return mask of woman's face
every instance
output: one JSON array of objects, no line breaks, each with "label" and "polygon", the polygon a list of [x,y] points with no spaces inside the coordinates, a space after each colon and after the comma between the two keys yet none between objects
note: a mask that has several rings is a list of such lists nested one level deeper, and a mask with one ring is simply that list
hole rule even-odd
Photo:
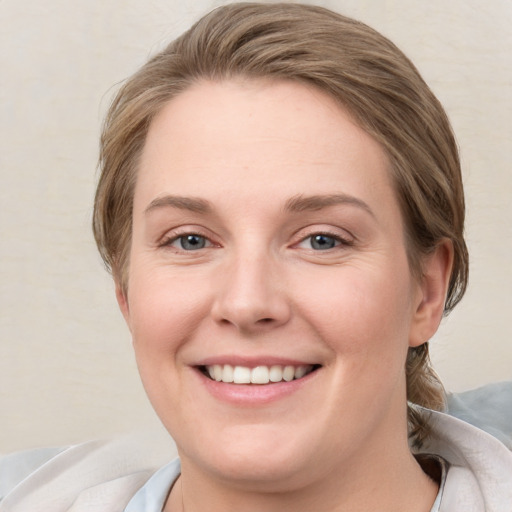
[{"label": "woman's face", "polygon": [[209,475],[239,481],[292,486],[313,473],[322,476],[374,455],[383,447],[406,442],[406,410],[404,364],[409,345],[422,341],[418,312],[422,299],[422,289],[411,276],[404,242],[403,223],[388,171],[388,162],[382,148],[353,122],[350,116],[324,94],[297,83],[226,82],[197,84],[168,103],[152,123],[142,157],[134,196],[133,231],[127,296],[117,293],[130,329],[142,379],[153,406],[178,445],[183,465]]}]

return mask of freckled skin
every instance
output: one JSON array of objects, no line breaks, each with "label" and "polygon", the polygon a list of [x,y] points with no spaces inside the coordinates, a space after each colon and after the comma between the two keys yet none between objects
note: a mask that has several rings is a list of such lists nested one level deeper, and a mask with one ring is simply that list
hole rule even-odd
[{"label": "freckled skin", "polygon": [[[304,489],[317,510],[335,510],[336,504],[354,502],[393,507],[410,492],[424,489],[427,503],[436,493],[410,455],[407,445],[404,362],[409,345],[423,342],[436,330],[441,311],[424,286],[413,279],[407,261],[400,210],[391,185],[386,156],[380,146],[323,93],[293,83],[227,82],[197,84],[170,102],[151,123],[135,190],[128,296],[117,295],[131,332],[141,377],[152,404],[179,447],[191,511],[206,505],[196,489],[203,489],[208,497],[244,496],[248,492],[273,491],[275,496],[300,497]],[[322,368],[299,390],[264,406],[238,408],[211,395],[194,365],[205,358],[229,354],[245,357],[279,357],[320,364]],[[291,198],[337,194],[356,199],[316,209],[287,210]],[[169,205],[146,211],[152,201],[167,195],[207,200],[207,212]],[[181,237],[192,234],[201,237],[199,250],[190,250]],[[326,251],[311,242],[318,232],[329,237]],[[378,487],[379,492],[367,493],[369,487]],[[444,276],[442,262],[435,267]],[[270,500],[258,506],[272,507]]]}]

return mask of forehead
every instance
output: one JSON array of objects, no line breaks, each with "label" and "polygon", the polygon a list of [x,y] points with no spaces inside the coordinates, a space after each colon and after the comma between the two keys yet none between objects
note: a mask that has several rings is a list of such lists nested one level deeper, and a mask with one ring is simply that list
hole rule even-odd
[{"label": "forehead", "polygon": [[248,201],[256,194],[264,195],[273,187],[283,191],[283,200],[297,194],[348,193],[365,196],[376,190],[390,194],[391,188],[387,158],[381,146],[355,123],[351,116],[332,99],[317,89],[293,82],[226,81],[222,82],[203,82],[196,84],[166,104],[151,124],[141,159],[135,197],[135,207],[139,201],[150,201],[160,194],[207,195],[215,200],[232,193],[245,195]]}]

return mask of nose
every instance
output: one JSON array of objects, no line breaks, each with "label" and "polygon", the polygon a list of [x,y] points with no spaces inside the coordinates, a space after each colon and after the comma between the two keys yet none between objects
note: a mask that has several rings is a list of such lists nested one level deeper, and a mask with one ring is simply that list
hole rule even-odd
[{"label": "nose", "polygon": [[272,329],[286,324],[290,320],[291,308],[290,301],[287,299],[285,281],[276,264],[272,262],[270,257],[263,255],[240,256],[231,261],[227,262],[223,272],[218,275],[218,284],[212,309],[212,315],[215,321],[222,324],[234,326],[241,332],[252,334]]}]

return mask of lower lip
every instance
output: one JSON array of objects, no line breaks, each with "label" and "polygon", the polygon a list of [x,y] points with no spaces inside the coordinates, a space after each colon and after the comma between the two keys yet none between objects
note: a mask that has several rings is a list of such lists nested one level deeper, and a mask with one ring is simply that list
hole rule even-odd
[{"label": "lower lip", "polygon": [[264,405],[287,397],[297,392],[314,379],[319,370],[318,369],[301,378],[288,382],[284,381],[277,383],[266,384],[262,385],[258,384],[238,384],[219,382],[206,377],[200,370],[196,370],[196,373],[209,393],[217,399],[240,406],[247,406]]}]

